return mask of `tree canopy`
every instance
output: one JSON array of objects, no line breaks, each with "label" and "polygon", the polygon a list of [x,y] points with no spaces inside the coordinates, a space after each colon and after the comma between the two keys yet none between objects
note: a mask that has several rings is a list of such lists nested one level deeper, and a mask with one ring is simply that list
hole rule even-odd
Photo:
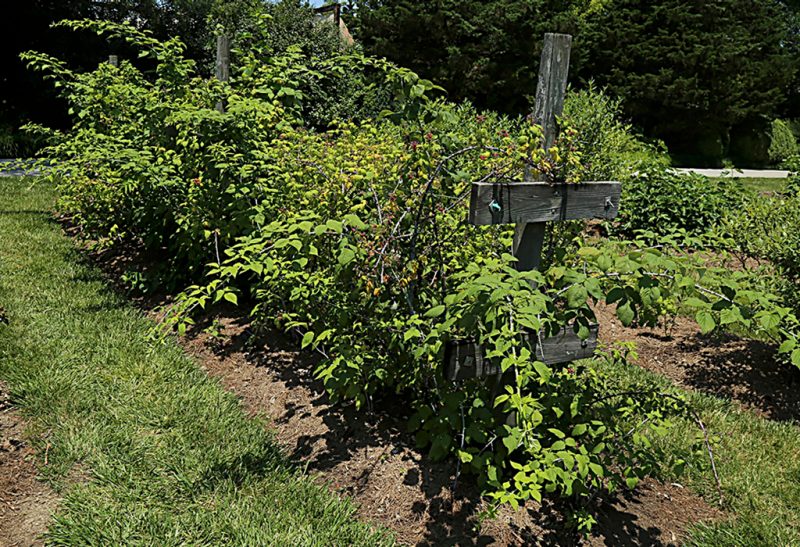
[{"label": "tree canopy", "polygon": [[357,36],[371,54],[383,55],[447,88],[452,99],[469,98],[479,105],[511,113],[522,113],[529,107],[538,68],[539,45],[544,32],[568,32],[574,35],[572,85],[581,87],[593,80],[622,99],[625,112],[646,134],[664,139],[679,149],[701,135],[719,141],[718,154],[727,143],[731,127],[765,124],[787,104],[798,63],[794,10],[779,0],[711,0],[706,2],[611,0],[438,0],[432,3],[409,0],[365,0],[353,3]]}]

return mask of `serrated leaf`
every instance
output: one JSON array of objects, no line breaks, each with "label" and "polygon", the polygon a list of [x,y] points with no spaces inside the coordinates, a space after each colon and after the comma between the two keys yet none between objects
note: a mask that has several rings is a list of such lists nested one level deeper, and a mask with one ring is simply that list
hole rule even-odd
[{"label": "serrated leaf", "polygon": [[445,305],[439,305],[434,307],[427,311],[424,315],[425,318],[435,318],[443,314],[445,310]]},{"label": "serrated leaf", "polygon": [[532,365],[541,378],[546,382],[551,378],[552,374],[552,370],[544,363],[539,361],[535,361]]},{"label": "serrated leaf", "polygon": [[786,340],[780,345],[778,349],[779,353],[787,353],[791,351],[796,347],[797,343],[798,342],[794,339],[791,338]]},{"label": "serrated leaf", "polygon": [[348,264],[355,258],[355,254],[353,250],[349,248],[343,249],[338,258],[338,263],[343,266]]},{"label": "serrated leaf", "polygon": [[343,229],[343,223],[332,219],[326,221],[325,226],[336,233],[342,233]]},{"label": "serrated leaf", "polygon": [[684,303],[686,306],[694,308],[702,308],[707,306],[707,302],[704,301],[696,297],[689,297]]},{"label": "serrated leaf", "polygon": [[596,259],[596,265],[602,272],[606,272],[612,268],[614,264],[613,260],[609,255],[603,254]]},{"label": "serrated leaf", "polygon": [[586,288],[581,285],[574,285],[567,290],[566,295],[567,302],[570,308],[578,308],[582,306],[586,303],[588,296]]}]

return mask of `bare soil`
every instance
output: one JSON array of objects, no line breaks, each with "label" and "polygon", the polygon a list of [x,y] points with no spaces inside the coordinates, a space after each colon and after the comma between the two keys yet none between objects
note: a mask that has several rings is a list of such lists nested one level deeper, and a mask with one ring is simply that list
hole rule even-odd
[{"label": "bare soil", "polygon": [[37,479],[36,460],[35,450],[26,443],[24,434],[25,424],[17,411],[11,406],[6,386],[0,381],[0,547],[17,547],[43,545],[41,537],[46,531],[52,514],[58,506],[59,497],[52,489]]},{"label": "bare soil", "polygon": [[[497,518],[481,522],[480,513],[486,508],[470,476],[461,476],[457,484],[455,462],[433,462],[414,447],[413,437],[404,431],[409,406],[397,398],[375,402],[373,412],[358,412],[350,406],[332,405],[318,382],[313,379],[314,355],[296,350],[296,343],[278,332],[255,337],[245,322],[222,318],[223,343],[204,335],[182,340],[186,348],[211,375],[220,379],[223,385],[241,398],[244,408],[252,414],[267,417],[289,456],[336,492],[349,496],[357,504],[359,516],[392,529],[401,543],[415,545],[565,545],[582,543],[574,536],[564,531],[563,511],[551,504],[530,504],[519,511],[503,508]],[[648,480],[634,492],[598,502],[598,525],[588,545],[670,545],[679,543],[688,527],[695,522],[724,518],[720,512],[680,485],[666,485]]]},{"label": "bare soil", "polygon": [[613,307],[598,305],[595,309],[600,326],[599,337],[601,342],[635,341],[638,355],[637,364],[646,369],[666,376],[682,387],[732,400],[766,418],[779,421],[800,421],[800,369],[781,363],[776,357],[776,348],[763,342],[743,339],[731,335],[703,336],[695,321],[679,316],[673,329],[666,331],[662,328],[626,328],[616,319]]}]

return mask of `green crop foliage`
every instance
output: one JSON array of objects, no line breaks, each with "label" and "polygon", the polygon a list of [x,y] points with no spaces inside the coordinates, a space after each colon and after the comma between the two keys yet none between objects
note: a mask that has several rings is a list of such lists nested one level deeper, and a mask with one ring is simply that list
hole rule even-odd
[{"label": "green crop foliage", "polygon": [[[550,494],[586,501],[598,491],[630,487],[659,466],[660,452],[652,440],[666,432],[675,417],[691,413],[682,396],[645,385],[622,389],[599,368],[582,363],[547,367],[520,340],[530,330],[552,335],[566,326],[585,339],[595,318],[591,305],[602,300],[614,306],[623,324],[653,325],[680,311],[695,315],[704,332],[728,329],[774,340],[797,362],[796,317],[750,275],[707,266],[685,248],[703,243],[686,232],[650,247],[652,232],[634,241],[586,241],[577,222],[551,228],[542,270],[520,273],[510,252],[512,232],[508,227],[471,227],[464,222],[472,180],[515,182],[529,169],[548,181],[577,184],[596,172],[581,159],[593,155],[577,130],[565,127],[552,150],[539,149],[541,130],[526,120],[511,120],[431,98],[436,87],[407,70],[355,53],[316,62],[292,47],[284,54],[264,57],[256,44],[238,52],[239,63],[229,84],[197,78],[177,39],[163,44],[125,24],[74,22],[67,24],[127,40],[156,62],[155,77],[143,74],[128,62],[77,75],[55,59],[32,53],[25,57],[62,87],[76,121],[70,132],[50,134],[51,146],[43,153],[58,160],[47,176],[58,182],[62,206],[91,236],[111,245],[136,241],[163,264],[166,279],[190,283],[168,315],[166,324],[184,332],[196,311],[224,301],[247,308],[258,323],[275,323],[324,356],[316,373],[333,397],[370,408],[378,393],[401,393],[416,411],[409,426],[435,459],[454,454],[496,502],[515,505]],[[341,122],[323,134],[310,130],[302,114],[310,108],[307,86],[343,71],[358,72],[390,92],[380,118],[357,123]],[[447,382],[442,371],[446,343],[458,339],[474,339],[512,380],[495,390],[484,381]],[[625,350],[610,348],[597,356],[603,362],[625,361]],[[703,202],[698,223],[711,222],[719,204]],[[578,518],[580,528],[591,526],[591,516]],[[645,194],[630,203],[654,201]]]}]

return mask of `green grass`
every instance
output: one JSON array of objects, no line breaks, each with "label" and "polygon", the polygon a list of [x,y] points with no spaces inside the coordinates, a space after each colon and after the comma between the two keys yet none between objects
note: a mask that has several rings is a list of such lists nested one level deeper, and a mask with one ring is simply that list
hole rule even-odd
[{"label": "green grass", "polygon": [[21,179],[0,179],[0,301],[11,324],[0,327],[0,378],[8,383],[14,401],[31,423],[31,439],[43,454],[45,441],[50,444],[47,467],[40,462],[40,471],[64,494],[63,502],[49,528],[48,541],[58,545],[339,545],[392,543],[387,535],[355,520],[353,507],[290,467],[261,421],[246,418],[235,398],[202,372],[173,342],[161,343],[149,338],[150,321],[109,290],[96,270],[84,262],[47,213],[52,209],[53,191]]},{"label": "green grass", "polygon": [[[741,178],[733,177],[736,180],[746,188],[758,193],[777,193],[785,191],[787,179],[765,178]],[[720,180],[718,177],[711,180]]]},{"label": "green grass", "polygon": [[[716,463],[723,489],[723,507],[731,518],[712,524],[694,526],[687,544],[709,546],[757,546],[800,545],[800,427],[795,423],[780,423],[764,419],[728,401],[695,392],[685,392],[692,408],[696,410],[711,434]],[[683,459],[688,462],[682,476],[662,476],[665,481],[678,481],[701,495],[711,504],[716,504],[719,499],[708,455],[700,442],[700,431],[693,421],[679,420],[666,436],[657,442],[666,453],[668,460]],[[673,384],[667,379],[631,365],[615,365],[612,373],[622,384],[643,382],[661,390],[669,390]]]}]

